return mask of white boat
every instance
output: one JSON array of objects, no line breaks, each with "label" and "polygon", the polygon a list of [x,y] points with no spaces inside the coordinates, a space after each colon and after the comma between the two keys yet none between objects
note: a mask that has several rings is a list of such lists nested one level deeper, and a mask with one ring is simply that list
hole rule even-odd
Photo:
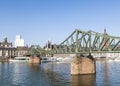
[{"label": "white boat", "polygon": [[11,59],[8,61],[13,62],[28,62],[28,60],[19,60]]},{"label": "white boat", "polygon": [[113,60],[116,61],[120,61],[120,57],[117,57]]},{"label": "white boat", "polygon": [[29,58],[30,57],[16,57],[13,59],[8,60],[11,62],[28,62]]},{"label": "white boat", "polygon": [[42,57],[41,63],[42,62],[52,62],[56,61],[56,58],[54,57]]},{"label": "white boat", "polygon": [[72,61],[72,57],[43,57],[41,61],[42,62],[65,62],[66,63],[67,62],[68,63]]},{"label": "white boat", "polygon": [[64,58],[65,57],[58,57],[55,59],[59,62],[62,62]]}]

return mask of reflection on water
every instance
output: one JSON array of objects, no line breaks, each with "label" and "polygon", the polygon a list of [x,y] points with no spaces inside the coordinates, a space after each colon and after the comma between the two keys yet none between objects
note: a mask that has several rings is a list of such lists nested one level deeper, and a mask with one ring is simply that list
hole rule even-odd
[{"label": "reflection on water", "polygon": [[32,70],[36,70],[36,71],[40,69],[39,65],[40,67],[40,64],[28,64],[30,69]]},{"label": "reflection on water", "polygon": [[120,62],[116,62],[114,61],[110,62],[106,61],[101,62],[100,61],[96,62],[96,75],[71,75],[70,72],[70,63],[51,63],[53,62],[37,64],[19,63],[0,63],[0,86],[120,86]]},{"label": "reflection on water", "polygon": [[114,61],[108,62],[110,61],[104,61],[102,62],[98,61],[96,65],[96,69],[97,67],[96,72],[97,72],[96,77],[96,84],[100,86],[120,86],[120,80],[119,82],[120,78],[120,61]]},{"label": "reflection on water", "polygon": [[70,86],[70,64],[66,63],[47,63],[45,64],[41,64],[41,68],[45,70],[44,71],[46,75],[46,77],[49,77],[46,79],[50,81],[50,85],[48,86]]},{"label": "reflection on water", "polygon": [[87,75],[71,75],[71,82],[72,86],[94,86],[95,84],[95,79],[96,81],[95,76],[94,74],[89,74]]}]

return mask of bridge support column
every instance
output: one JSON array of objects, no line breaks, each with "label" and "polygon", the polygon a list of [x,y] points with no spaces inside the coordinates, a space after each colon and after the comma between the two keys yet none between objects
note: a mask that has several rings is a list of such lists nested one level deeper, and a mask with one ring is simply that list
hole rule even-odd
[{"label": "bridge support column", "polygon": [[34,55],[30,57],[29,58],[29,63],[38,64],[40,63],[40,58],[35,55]]},{"label": "bridge support column", "polygon": [[96,72],[96,66],[94,58],[90,55],[86,57],[83,57],[77,56],[72,60],[71,65],[71,73],[72,75],[81,74],[95,74]]}]

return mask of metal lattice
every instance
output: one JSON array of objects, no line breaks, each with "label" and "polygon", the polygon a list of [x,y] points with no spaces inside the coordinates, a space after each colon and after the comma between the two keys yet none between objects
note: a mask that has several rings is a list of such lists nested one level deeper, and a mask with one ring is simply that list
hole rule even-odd
[{"label": "metal lattice", "polygon": [[100,52],[98,53],[102,52],[100,53],[109,52],[120,52],[120,37],[111,36],[107,34],[102,34],[97,32],[91,31],[87,31],[87,32],[80,30],[76,29],[71,35],[60,44],[53,48],[50,52],[50,53],[55,54],[55,53],[60,54],[65,53],[67,54],[70,53],[68,54],[72,53],[70,54],[75,53],[95,53]]}]

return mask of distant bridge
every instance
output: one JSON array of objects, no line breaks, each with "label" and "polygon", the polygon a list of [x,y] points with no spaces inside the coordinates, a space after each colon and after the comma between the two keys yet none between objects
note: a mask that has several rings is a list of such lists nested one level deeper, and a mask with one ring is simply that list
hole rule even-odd
[{"label": "distant bridge", "polygon": [[120,37],[111,36],[109,35],[105,32],[104,34],[92,31],[91,30],[86,32],[81,30],[76,29],[73,33],[60,44],[55,46],[52,50],[48,51],[51,54],[78,54],[93,53],[120,53]]}]

